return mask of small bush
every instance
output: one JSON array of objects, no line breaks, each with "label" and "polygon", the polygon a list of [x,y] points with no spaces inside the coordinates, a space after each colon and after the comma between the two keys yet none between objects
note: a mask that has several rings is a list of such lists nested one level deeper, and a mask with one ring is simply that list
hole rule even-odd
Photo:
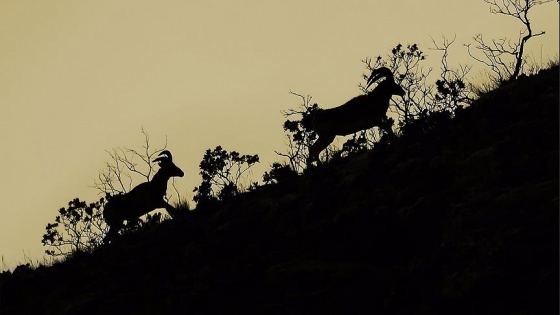
[{"label": "small bush", "polygon": [[199,165],[202,178],[202,183],[194,189],[195,195],[192,199],[199,204],[219,200],[224,200],[236,195],[240,192],[240,185],[242,181],[247,180],[247,173],[253,165],[259,162],[259,155],[242,155],[235,151],[228,152],[218,145],[214,150],[207,149],[203,158]]}]

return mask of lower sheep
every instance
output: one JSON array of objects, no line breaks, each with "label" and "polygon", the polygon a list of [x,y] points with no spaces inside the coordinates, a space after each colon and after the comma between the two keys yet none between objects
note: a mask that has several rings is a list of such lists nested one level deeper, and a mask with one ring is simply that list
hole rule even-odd
[{"label": "lower sheep", "polygon": [[110,229],[104,239],[105,243],[113,240],[123,226],[125,220],[129,221],[137,219],[151,211],[159,208],[163,208],[170,212],[176,209],[167,203],[164,199],[167,189],[167,182],[172,177],[184,177],[184,172],[173,163],[171,153],[167,150],[163,150],[153,162],[158,162],[160,168],[150,181],[140,184],[125,194],[115,196],[108,201],[103,210],[103,216]]}]

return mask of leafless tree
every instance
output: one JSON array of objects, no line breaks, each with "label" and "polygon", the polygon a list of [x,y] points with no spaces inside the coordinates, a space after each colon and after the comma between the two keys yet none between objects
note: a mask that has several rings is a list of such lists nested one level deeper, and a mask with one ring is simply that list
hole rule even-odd
[{"label": "leafless tree", "polygon": [[523,71],[523,67],[526,61],[525,54],[525,48],[528,41],[532,38],[545,34],[545,31],[534,32],[529,17],[529,12],[533,7],[554,1],[552,0],[482,0],[490,5],[490,12],[493,14],[509,16],[516,19],[522,23],[523,27],[519,33],[519,38],[515,41],[507,38],[493,39],[489,41],[485,40],[482,34],[478,34],[473,37],[476,44],[475,49],[477,53],[471,49],[471,43],[464,45],[472,58],[488,67],[492,74],[492,81],[497,85],[502,82],[516,79]]}]

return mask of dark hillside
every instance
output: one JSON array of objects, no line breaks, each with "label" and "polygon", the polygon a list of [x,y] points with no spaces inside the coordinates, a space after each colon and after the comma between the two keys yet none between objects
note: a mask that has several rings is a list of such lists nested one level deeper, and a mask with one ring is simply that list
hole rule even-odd
[{"label": "dark hillside", "polygon": [[362,314],[558,314],[558,240],[559,208],[558,163],[559,69],[555,67],[487,94],[469,108],[458,112],[454,120],[433,116],[430,122],[413,124],[399,140],[390,145],[378,145],[373,151],[324,165],[288,182],[265,186],[215,207],[194,210],[188,219],[174,220],[120,239],[94,253],[77,255],[67,262],[34,270],[18,269],[12,274],[2,274],[0,314]]}]

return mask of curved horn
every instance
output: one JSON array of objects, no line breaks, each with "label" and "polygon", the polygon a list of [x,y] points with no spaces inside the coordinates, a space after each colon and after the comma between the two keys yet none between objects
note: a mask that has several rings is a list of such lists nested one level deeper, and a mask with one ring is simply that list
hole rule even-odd
[{"label": "curved horn", "polygon": [[370,85],[377,80],[382,77],[386,77],[388,79],[390,78],[394,80],[394,78],[393,74],[390,69],[386,67],[382,67],[372,71],[370,76],[367,81],[367,85],[366,88],[369,88]]},{"label": "curved horn", "polygon": [[170,151],[166,150],[163,151],[158,154],[158,158],[154,159],[153,162],[161,162],[168,159],[170,161],[172,161],[172,155]]},{"label": "curved horn", "polygon": [[172,155],[170,151],[166,150],[162,151],[158,156],[160,156],[160,158],[163,154],[164,155],[172,161]]}]

